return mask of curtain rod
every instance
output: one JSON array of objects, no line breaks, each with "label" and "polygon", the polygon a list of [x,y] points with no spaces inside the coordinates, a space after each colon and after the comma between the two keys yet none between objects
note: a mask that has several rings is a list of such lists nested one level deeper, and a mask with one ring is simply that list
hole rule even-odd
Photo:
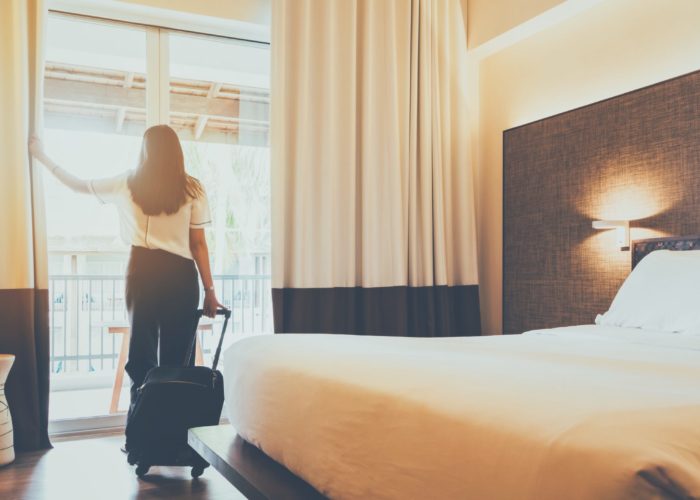
[{"label": "curtain rod", "polygon": [[97,15],[77,13],[69,11],[54,9],[49,9],[49,13],[57,14],[68,17],[78,17],[103,22],[136,26],[147,28],[154,28],[206,37],[214,37],[227,39],[249,45],[270,47],[270,42],[263,41],[231,36],[184,29],[180,28],[173,28],[165,26],[143,22],[121,20]]}]

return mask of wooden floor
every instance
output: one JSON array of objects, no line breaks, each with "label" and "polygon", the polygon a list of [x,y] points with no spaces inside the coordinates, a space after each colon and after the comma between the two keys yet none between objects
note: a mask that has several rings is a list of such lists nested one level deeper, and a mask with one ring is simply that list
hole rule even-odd
[{"label": "wooden floor", "polygon": [[125,455],[118,449],[123,443],[123,435],[55,442],[53,450],[23,454],[11,465],[0,468],[0,500],[65,500],[190,499],[219,499],[236,500],[245,498],[210,466],[199,480],[191,480],[189,468],[167,467],[153,467],[143,480],[137,479],[133,468],[127,464]]}]

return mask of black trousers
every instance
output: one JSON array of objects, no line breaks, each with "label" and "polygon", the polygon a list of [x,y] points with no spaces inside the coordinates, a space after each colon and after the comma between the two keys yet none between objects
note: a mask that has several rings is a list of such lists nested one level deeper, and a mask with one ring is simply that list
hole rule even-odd
[{"label": "black trousers", "polygon": [[[196,311],[199,301],[198,276],[194,261],[165,251],[133,246],[131,250],[126,276],[126,291],[125,298],[131,326],[131,336],[127,363],[125,369],[132,381],[130,402],[134,402],[137,388],[142,384],[148,371],[155,366],[181,366],[186,362],[193,365],[194,357],[193,343],[197,324]],[[188,360],[184,360],[188,352],[192,352]]]}]

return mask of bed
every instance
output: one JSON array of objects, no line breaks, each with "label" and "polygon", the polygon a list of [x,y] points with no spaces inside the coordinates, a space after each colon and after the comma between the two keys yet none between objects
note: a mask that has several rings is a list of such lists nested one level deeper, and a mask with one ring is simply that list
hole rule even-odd
[{"label": "bed", "polygon": [[313,334],[283,335],[245,339],[233,345],[225,354],[226,394],[229,420],[243,438],[330,498],[620,499],[700,498],[700,334],[698,313],[688,306],[699,301],[683,291],[700,277],[700,252],[658,252],[665,248],[694,249],[687,238],[637,243],[631,253],[640,265],[624,284],[609,311],[597,319],[597,324],[527,332],[523,335],[468,338],[392,338]]}]

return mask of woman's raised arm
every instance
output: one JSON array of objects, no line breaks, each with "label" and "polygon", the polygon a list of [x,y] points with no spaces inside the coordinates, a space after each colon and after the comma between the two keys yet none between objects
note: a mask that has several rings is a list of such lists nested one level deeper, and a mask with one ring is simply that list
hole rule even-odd
[{"label": "woman's raised arm", "polygon": [[57,164],[50,158],[45,153],[41,140],[35,136],[31,136],[29,143],[29,151],[34,158],[39,161],[63,184],[75,192],[88,194],[90,190],[88,181],[77,177],[68,172]]}]

